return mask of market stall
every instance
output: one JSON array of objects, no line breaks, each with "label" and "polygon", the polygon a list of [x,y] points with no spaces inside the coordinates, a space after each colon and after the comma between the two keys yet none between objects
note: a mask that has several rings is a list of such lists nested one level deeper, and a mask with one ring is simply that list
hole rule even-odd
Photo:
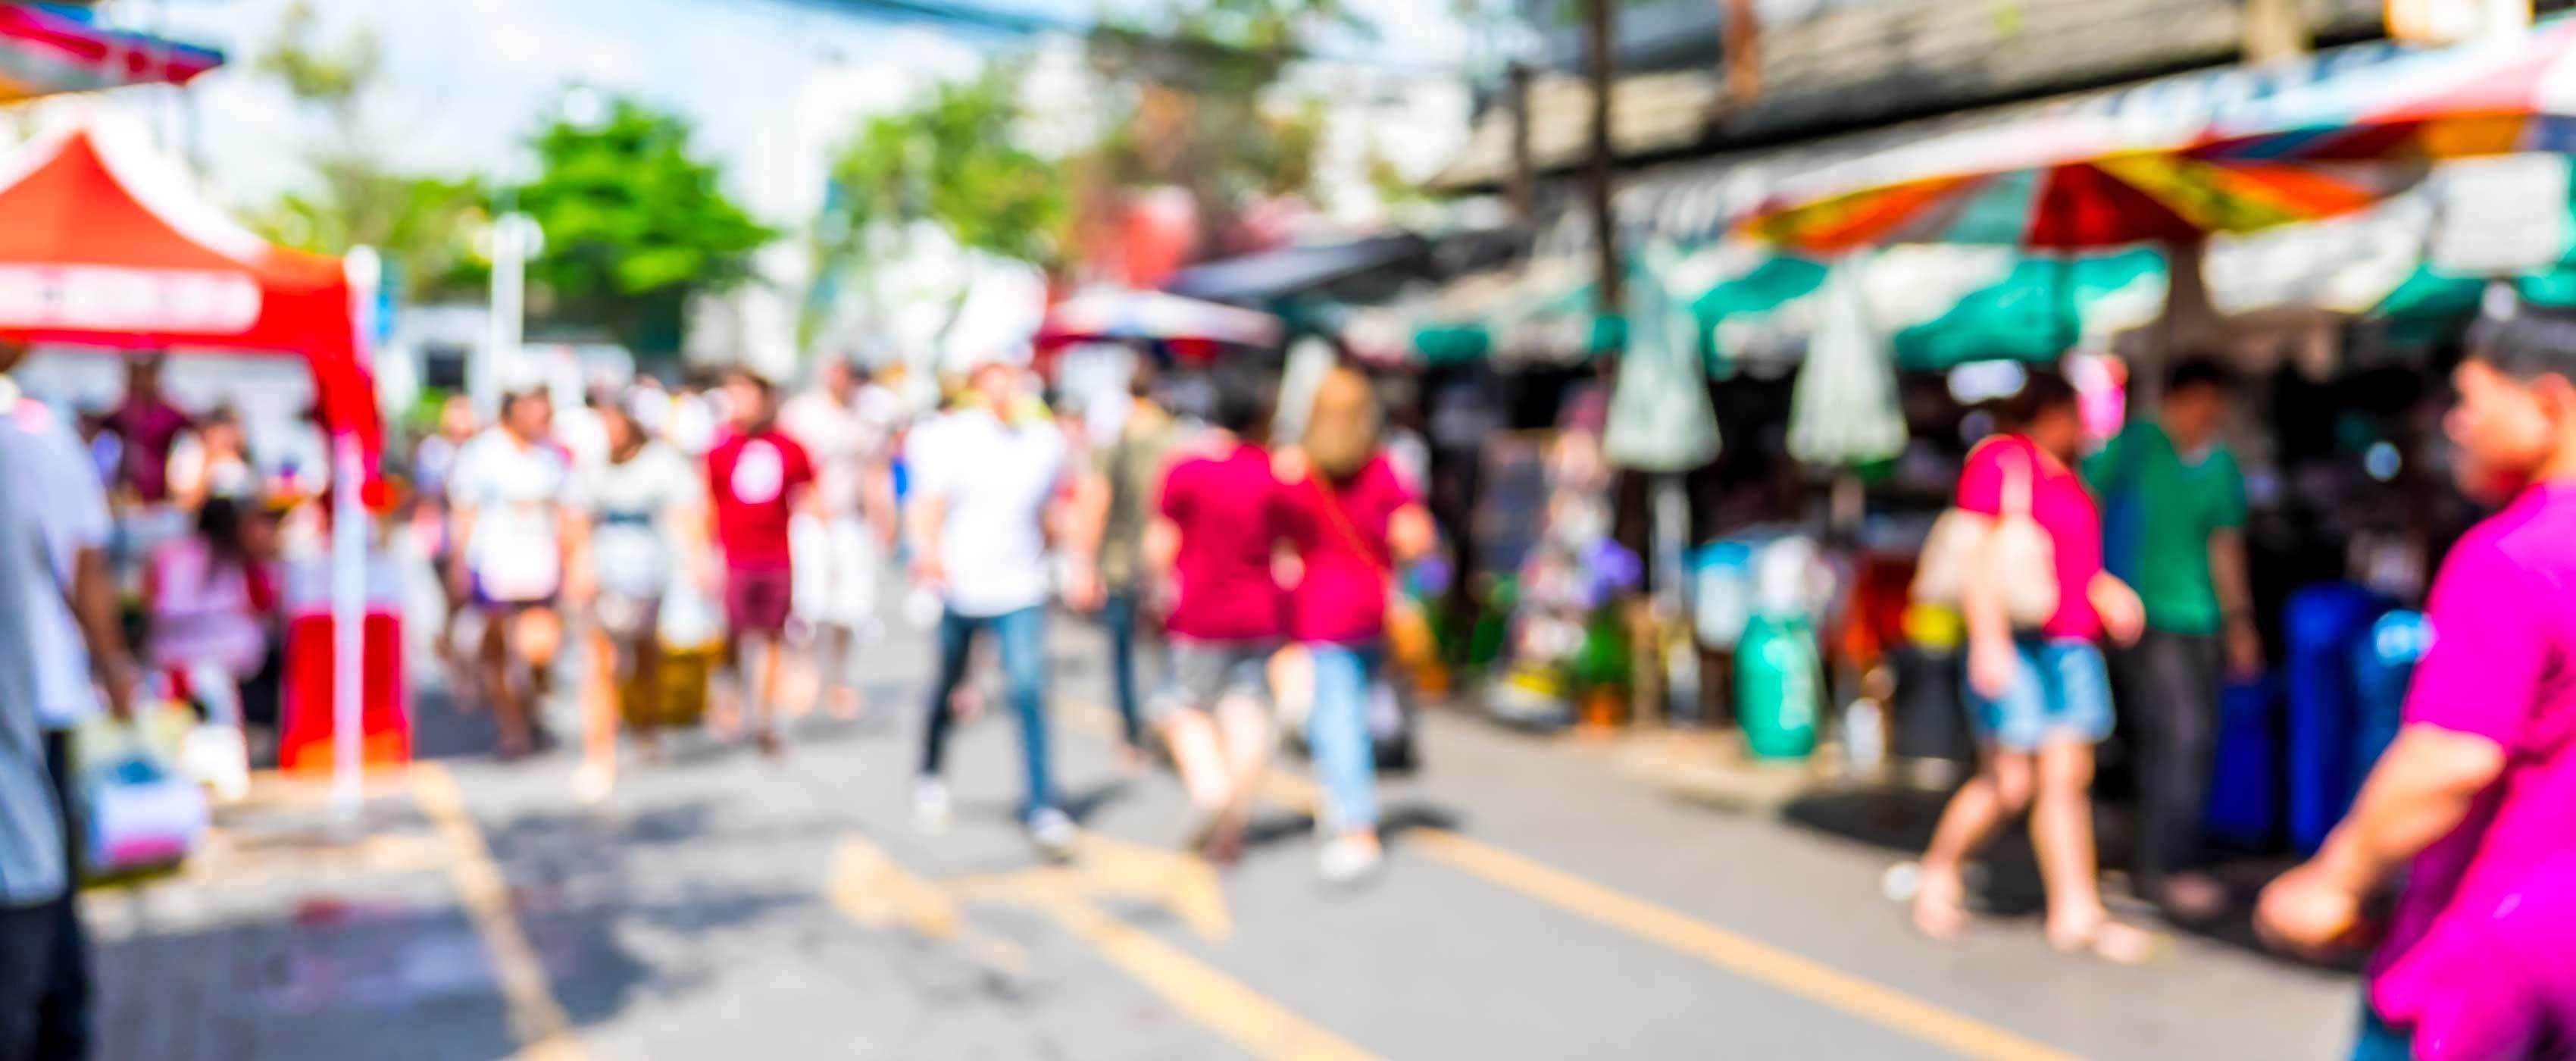
[{"label": "market stall", "polygon": [[316,418],[331,438],[333,476],[327,609],[289,632],[290,669],[307,673],[323,658],[328,681],[299,699],[290,689],[282,757],[290,766],[332,769],[345,806],[354,810],[360,762],[398,761],[409,753],[398,663],[363,648],[385,638],[391,615],[371,616],[367,604],[368,496],[379,489],[374,473],[384,433],[366,360],[361,315],[373,300],[370,255],[344,261],[274,247],[233,223],[195,195],[183,171],[153,151],[139,130],[93,117],[43,136],[0,164],[0,339],[109,351],[224,352],[301,359],[313,376]]}]

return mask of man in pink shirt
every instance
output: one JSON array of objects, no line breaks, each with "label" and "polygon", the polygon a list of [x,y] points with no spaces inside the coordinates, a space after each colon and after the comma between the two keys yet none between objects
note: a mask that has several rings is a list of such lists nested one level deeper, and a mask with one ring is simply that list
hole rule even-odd
[{"label": "man in pink shirt", "polygon": [[[2462,488],[2507,507],[2474,528],[2446,557],[2427,608],[2435,640],[2414,677],[2400,734],[2379,760],[2351,812],[2313,860],[2276,880],[2262,896],[2257,923],[2277,946],[2315,955],[2357,942],[2366,901],[2404,867],[2407,885],[2374,962],[2358,1060],[2406,1058],[2429,1044],[2411,1043],[2431,1018],[2481,998],[2529,992],[2534,972],[2516,960],[2493,925],[2513,915],[2528,884],[2576,851],[2569,815],[2576,810],[2576,316],[2525,308],[2515,317],[2482,325],[2471,355],[2454,373],[2459,397],[2444,426],[2459,452]],[[2569,1056],[2576,1027],[2542,1028],[2499,1061]],[[2576,998],[2546,1000],[2560,1014],[2576,1012]],[[2555,954],[2576,953],[2576,938],[2554,941]]]},{"label": "man in pink shirt", "polygon": [[1272,572],[1273,551],[1283,537],[1280,491],[1261,440],[1265,410],[1257,395],[1229,390],[1218,397],[1211,435],[1178,454],[1163,478],[1157,519],[1148,530],[1146,557],[1168,592],[1169,680],[1151,706],[1188,791],[1195,817],[1188,842],[1220,862],[1236,858],[1256,787],[1274,744],[1266,667],[1283,637],[1284,595]]}]

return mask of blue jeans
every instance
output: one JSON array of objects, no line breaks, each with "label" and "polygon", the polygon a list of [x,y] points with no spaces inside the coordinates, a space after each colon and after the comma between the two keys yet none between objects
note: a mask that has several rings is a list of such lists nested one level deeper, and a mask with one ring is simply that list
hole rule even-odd
[{"label": "blue jeans", "polygon": [[1046,677],[1045,608],[1031,607],[995,616],[968,616],[949,611],[943,615],[939,629],[940,673],[931,699],[921,769],[922,777],[938,777],[942,771],[947,740],[952,723],[951,696],[963,680],[975,636],[989,627],[999,638],[1008,699],[1019,723],[1026,776],[1026,796],[1021,808],[1022,818],[1058,805],[1050,781],[1048,738],[1044,708]]},{"label": "blue jeans", "polygon": [[1382,649],[1374,644],[1355,646],[1310,643],[1306,646],[1313,668],[1313,700],[1309,717],[1308,745],[1315,770],[1325,794],[1317,816],[1329,835],[1376,827],[1379,821],[1375,790],[1375,756],[1368,714],[1376,673],[1382,658]]},{"label": "blue jeans", "polygon": [[2412,1061],[2413,1055],[2411,1037],[2397,1031],[2386,1024],[2365,998],[2362,1009],[2361,1028],[2351,1057],[2353,1061]]},{"label": "blue jeans", "polygon": [[1989,699],[1968,688],[1966,696],[1977,731],[1983,739],[2008,751],[2033,752],[2052,739],[2074,738],[2093,745],[2110,736],[2114,720],[2106,664],[2100,651],[2088,641],[2021,636],[2014,639],[2021,664],[2015,681],[2002,697]]},{"label": "blue jeans", "polygon": [[1124,738],[1129,747],[1142,747],[1143,729],[1136,669],[1138,598],[1133,590],[1110,593],[1104,604],[1102,616],[1110,641],[1110,667],[1116,708],[1120,718]]}]

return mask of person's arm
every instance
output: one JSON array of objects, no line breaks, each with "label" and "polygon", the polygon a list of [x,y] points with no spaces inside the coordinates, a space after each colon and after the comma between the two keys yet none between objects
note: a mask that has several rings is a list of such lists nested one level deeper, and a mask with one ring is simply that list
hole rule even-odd
[{"label": "person's arm", "polygon": [[1436,524],[1426,507],[1418,502],[1407,502],[1391,515],[1388,528],[1388,545],[1391,558],[1398,565],[1412,564],[1430,555],[1437,547]]},{"label": "person's arm", "polygon": [[2501,778],[2510,749],[2530,724],[2530,712],[2556,670],[2553,638],[2539,615],[2516,602],[2542,599],[2555,588],[2532,578],[2491,541],[2468,540],[2455,549],[2436,585],[2427,615],[2438,636],[2416,670],[2405,711],[2407,723],[2373,769],[2352,809],[2313,859],[2267,886],[2257,912],[2257,925],[2276,946],[2313,955],[2352,941],[2364,903],[2400,866],[2459,827],[2477,800]]},{"label": "person's arm", "polygon": [[90,545],[77,551],[69,600],[90,656],[92,669],[113,716],[122,721],[133,717],[132,702],[137,681],[136,666],[130,655],[121,628],[113,573],[105,549]]},{"label": "person's arm", "polygon": [[2249,518],[2242,475],[2231,454],[2222,451],[2216,459],[2224,460],[2224,483],[2215,530],[2209,541],[2209,565],[2214,589],[2221,611],[2230,669],[2239,676],[2249,677],[2260,673],[2265,663],[2264,649],[2254,610],[2244,530]]},{"label": "person's arm", "polygon": [[914,576],[917,581],[932,586],[944,585],[947,580],[941,544],[948,499],[942,494],[925,494],[914,499],[910,514]]},{"label": "person's arm", "polygon": [[2231,671],[2242,678],[2259,674],[2265,665],[2264,649],[2253,606],[2244,536],[2240,530],[2229,528],[2213,533],[2209,545],[2209,566],[2223,621],[2223,628]]},{"label": "person's arm", "polygon": [[1100,450],[1076,476],[1067,508],[1065,553],[1071,565],[1072,584],[1067,595],[1075,606],[1088,609],[1099,605],[1106,595],[1099,576],[1098,560],[1112,504],[1115,446]]}]

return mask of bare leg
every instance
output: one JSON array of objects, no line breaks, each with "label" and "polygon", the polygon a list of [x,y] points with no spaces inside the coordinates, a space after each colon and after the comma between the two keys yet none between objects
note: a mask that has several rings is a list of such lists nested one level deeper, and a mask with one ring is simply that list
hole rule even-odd
[{"label": "bare leg", "polygon": [[751,711],[755,718],[755,740],[763,754],[774,756],[784,753],[778,730],[777,703],[785,665],[782,647],[777,636],[768,632],[744,636],[741,654],[752,700]]},{"label": "bare leg", "polygon": [[1187,709],[1172,711],[1160,728],[1191,803],[1190,825],[1183,846],[1204,852],[1211,846],[1219,831],[1219,821],[1231,797],[1232,788],[1222,734],[1215,719],[1202,710]]},{"label": "bare leg", "polygon": [[1219,701],[1216,720],[1225,746],[1228,787],[1216,838],[1220,856],[1239,854],[1244,832],[1264,774],[1274,750],[1276,738],[1267,706],[1257,700],[1233,695]]},{"label": "bare leg", "polygon": [[499,752],[505,758],[521,757],[531,750],[532,742],[526,716],[518,700],[519,692],[512,675],[510,644],[511,624],[507,616],[494,614],[485,616],[480,656],[483,692],[490,705],[499,733]]},{"label": "bare leg", "polygon": [[528,675],[528,695],[519,701],[523,723],[533,741],[543,735],[542,712],[553,691],[554,667],[562,646],[564,633],[561,617],[549,608],[532,608],[522,612],[515,623],[512,635],[517,657],[525,662]]},{"label": "bare leg", "polygon": [[2030,754],[1990,748],[1983,768],[1951,798],[1940,820],[1931,843],[1922,858],[1912,917],[1920,930],[1937,939],[1954,939],[1966,930],[1965,862],[1986,844],[2005,821],[2022,813],[2031,804],[2033,763]]},{"label": "bare leg", "polygon": [[604,799],[615,783],[620,685],[617,667],[618,650],[610,634],[595,629],[587,639],[589,679],[582,693],[586,718],[582,764],[576,771],[574,783],[576,797],[586,804]]},{"label": "bare leg", "polygon": [[642,709],[632,729],[634,740],[643,758],[649,762],[659,757],[657,731],[664,709],[665,698],[660,642],[656,633],[649,629],[637,637],[629,647],[628,658],[634,670],[633,685]]},{"label": "bare leg", "polygon": [[825,626],[818,641],[817,658],[820,685],[826,696],[826,709],[834,718],[854,721],[864,713],[864,698],[852,671],[859,639],[855,630],[841,626]]},{"label": "bare leg", "polygon": [[2066,952],[2088,950],[2105,959],[2127,965],[2149,958],[2153,940],[2141,931],[2112,921],[2099,894],[2097,860],[2089,793],[2094,767],[2094,750],[2090,743],[2079,739],[2050,741],[2039,752],[2037,794],[2032,816],[2032,834],[2048,898],[2047,933],[2051,944]]}]

